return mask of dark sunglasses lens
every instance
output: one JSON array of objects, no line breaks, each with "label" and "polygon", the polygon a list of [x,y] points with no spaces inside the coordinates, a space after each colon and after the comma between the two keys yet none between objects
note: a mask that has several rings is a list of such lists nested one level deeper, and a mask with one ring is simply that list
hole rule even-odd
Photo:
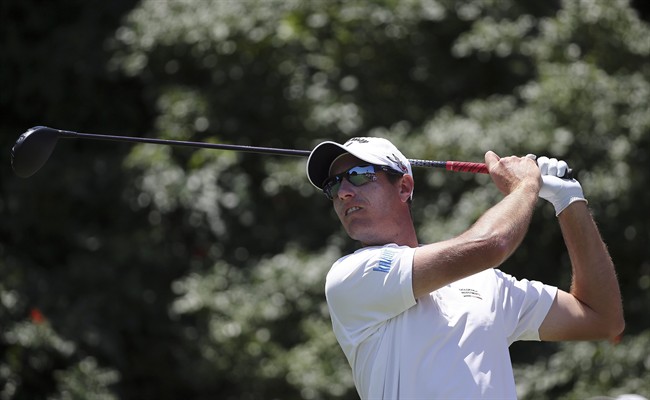
[{"label": "dark sunglasses lens", "polygon": [[323,190],[326,196],[331,200],[337,195],[343,179],[347,178],[350,183],[355,186],[360,186],[375,180],[375,170],[374,166],[371,165],[367,166],[356,166],[340,174],[333,176],[326,181],[323,187]]},{"label": "dark sunglasses lens", "polygon": [[332,200],[335,195],[337,194],[341,184],[341,178],[337,177],[334,177],[334,179],[328,180],[323,187],[323,190],[328,199]]},{"label": "dark sunglasses lens", "polygon": [[348,175],[348,180],[355,186],[360,186],[367,183],[371,181],[374,175],[374,173],[361,173],[363,174]]}]

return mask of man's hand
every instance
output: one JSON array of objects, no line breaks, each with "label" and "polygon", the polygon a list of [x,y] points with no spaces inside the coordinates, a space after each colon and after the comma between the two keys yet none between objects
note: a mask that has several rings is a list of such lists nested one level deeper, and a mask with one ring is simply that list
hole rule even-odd
[{"label": "man's hand", "polygon": [[488,151],[485,155],[485,161],[492,179],[499,190],[506,196],[522,185],[538,192],[541,186],[540,173],[534,161],[527,157],[517,157],[513,156],[501,158],[492,151]]},{"label": "man's hand", "polygon": [[536,159],[542,176],[543,184],[538,196],[553,204],[557,216],[567,207],[574,202],[579,201],[587,202],[583,193],[580,183],[574,179],[563,179],[559,177],[564,175],[568,169],[568,164],[564,161],[543,156]]}]

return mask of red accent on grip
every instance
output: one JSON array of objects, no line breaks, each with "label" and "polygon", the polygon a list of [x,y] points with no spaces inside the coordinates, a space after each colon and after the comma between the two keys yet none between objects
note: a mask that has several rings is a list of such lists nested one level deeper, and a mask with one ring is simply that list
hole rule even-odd
[{"label": "red accent on grip", "polygon": [[450,171],[463,172],[478,173],[489,174],[486,164],[480,163],[469,162],[453,161],[446,161],[445,168]]}]

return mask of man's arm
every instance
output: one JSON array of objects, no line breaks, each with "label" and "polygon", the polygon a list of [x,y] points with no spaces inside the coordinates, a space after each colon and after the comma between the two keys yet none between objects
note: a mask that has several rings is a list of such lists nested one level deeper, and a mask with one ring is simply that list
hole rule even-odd
[{"label": "man's arm", "polygon": [[588,209],[586,200],[579,182],[574,179],[559,179],[568,167],[564,161],[540,157],[537,161],[543,181],[539,195],[554,206],[571,261],[572,269],[572,282],[570,292],[558,291],[556,298],[539,330],[541,340],[583,340],[612,338],[623,332],[624,322],[621,297],[613,263],[596,225]]},{"label": "man's arm", "polygon": [[413,292],[416,299],[455,281],[500,264],[512,254],[522,241],[527,231],[537,199],[541,182],[539,169],[533,160],[526,158],[509,157],[500,159],[495,153],[488,152],[485,157],[492,179],[505,196],[502,200],[483,214],[471,228],[459,236],[449,240],[420,247],[415,252],[413,263]]},{"label": "man's arm", "polygon": [[569,293],[559,290],[556,298],[539,331],[541,340],[557,341],[562,340],[587,340],[613,338],[624,330],[624,321],[621,296],[613,264],[602,238],[585,202],[574,202],[559,214],[558,218],[572,265],[572,285]]}]

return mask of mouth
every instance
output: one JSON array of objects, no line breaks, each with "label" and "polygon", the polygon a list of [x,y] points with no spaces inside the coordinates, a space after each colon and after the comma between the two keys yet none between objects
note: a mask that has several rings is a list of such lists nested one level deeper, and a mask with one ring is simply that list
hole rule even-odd
[{"label": "mouth", "polygon": [[362,209],[363,208],[356,206],[354,206],[347,209],[346,210],[344,214],[346,216],[347,216]]}]

